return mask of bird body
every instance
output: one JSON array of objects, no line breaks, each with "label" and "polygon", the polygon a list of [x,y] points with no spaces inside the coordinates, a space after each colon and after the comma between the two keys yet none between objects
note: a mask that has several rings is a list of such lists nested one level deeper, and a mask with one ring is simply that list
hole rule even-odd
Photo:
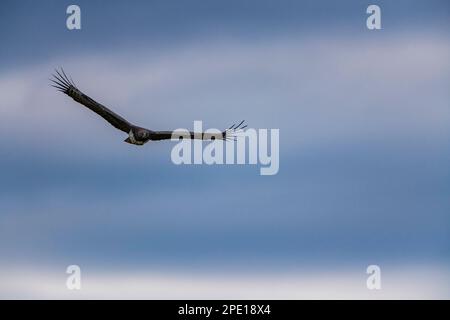
[{"label": "bird body", "polygon": [[135,145],[143,145],[149,141],[169,140],[176,136],[182,138],[192,139],[211,140],[217,139],[226,140],[235,139],[236,133],[245,129],[248,125],[244,125],[244,120],[237,125],[232,126],[219,134],[206,133],[200,132],[166,131],[155,131],[140,127],[130,123],[125,119],[108,108],[97,102],[79,90],[71,78],[66,75],[62,68],[60,73],[57,69],[53,79],[49,79],[53,82],[52,86],[71,97],[74,100],[99,115],[117,129],[122,131],[128,134],[128,137],[123,141]]},{"label": "bird body", "polygon": [[139,145],[143,145],[150,140],[151,140],[151,135],[152,131],[148,130],[149,129],[141,128],[133,125],[129,132],[129,137],[123,141],[132,144]]}]

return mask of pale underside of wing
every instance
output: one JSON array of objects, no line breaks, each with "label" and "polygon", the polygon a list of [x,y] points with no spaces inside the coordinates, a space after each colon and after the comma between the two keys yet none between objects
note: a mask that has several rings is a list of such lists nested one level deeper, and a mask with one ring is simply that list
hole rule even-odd
[{"label": "pale underside of wing", "polygon": [[153,131],[151,135],[151,140],[168,140],[173,138],[177,140],[181,138],[186,139],[214,140],[215,139],[231,141],[229,140],[235,140],[236,136],[245,129],[248,125],[243,125],[245,120],[243,120],[238,124],[232,126],[224,131],[215,133],[205,132],[196,132],[180,130],[168,131]]}]

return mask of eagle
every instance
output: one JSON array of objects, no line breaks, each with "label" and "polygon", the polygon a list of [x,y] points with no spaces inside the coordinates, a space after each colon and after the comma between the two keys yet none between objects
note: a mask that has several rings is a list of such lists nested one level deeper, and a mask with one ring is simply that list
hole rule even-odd
[{"label": "eagle", "polygon": [[174,131],[155,131],[134,125],[119,115],[108,108],[97,102],[79,90],[75,84],[71,77],[67,76],[62,67],[60,71],[55,69],[56,73],[52,74],[53,78],[49,79],[52,83],[51,85],[67,95],[77,102],[83,105],[100,116],[117,129],[122,131],[128,134],[128,137],[123,141],[135,145],[143,145],[149,141],[169,140],[174,136],[184,139],[185,138],[190,139],[213,140],[218,139],[227,141],[232,140],[236,140],[236,133],[243,131],[248,126],[244,124],[245,120],[233,125],[220,133],[214,134],[214,133]]}]

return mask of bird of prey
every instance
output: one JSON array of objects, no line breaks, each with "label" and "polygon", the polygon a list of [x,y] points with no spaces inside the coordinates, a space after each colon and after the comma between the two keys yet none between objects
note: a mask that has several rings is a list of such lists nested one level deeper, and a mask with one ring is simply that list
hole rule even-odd
[{"label": "bird of prey", "polygon": [[175,134],[181,138],[208,140],[220,139],[223,140],[232,140],[236,138],[236,133],[245,129],[248,125],[244,125],[244,120],[237,125],[233,125],[219,134],[189,132],[189,134],[183,132],[169,131],[155,131],[140,127],[133,124],[128,121],[101,104],[97,102],[79,90],[72,79],[68,77],[61,67],[61,71],[55,70],[57,74],[53,74],[53,79],[49,79],[53,82],[52,86],[71,97],[72,99],[88,108],[99,115],[117,129],[127,133],[128,137],[124,141],[131,144],[138,145],[143,145],[149,141],[167,140],[172,138],[172,135]]}]

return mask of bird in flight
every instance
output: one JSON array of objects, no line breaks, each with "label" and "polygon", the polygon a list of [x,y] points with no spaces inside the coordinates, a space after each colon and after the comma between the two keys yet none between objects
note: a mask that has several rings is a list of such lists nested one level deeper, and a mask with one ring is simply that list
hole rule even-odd
[{"label": "bird in flight", "polygon": [[208,140],[218,139],[227,141],[236,139],[236,133],[243,131],[247,127],[243,120],[238,124],[233,125],[229,128],[218,134],[211,133],[195,132],[159,131],[155,131],[140,127],[133,124],[111,110],[86,95],[77,88],[73,80],[67,75],[61,67],[61,71],[55,70],[56,74],[53,74],[53,79],[49,79],[53,82],[52,86],[71,97],[71,98],[99,115],[117,129],[122,131],[128,134],[128,138],[123,141],[135,145],[143,145],[149,141],[167,140],[172,139],[172,135],[182,138]]}]

